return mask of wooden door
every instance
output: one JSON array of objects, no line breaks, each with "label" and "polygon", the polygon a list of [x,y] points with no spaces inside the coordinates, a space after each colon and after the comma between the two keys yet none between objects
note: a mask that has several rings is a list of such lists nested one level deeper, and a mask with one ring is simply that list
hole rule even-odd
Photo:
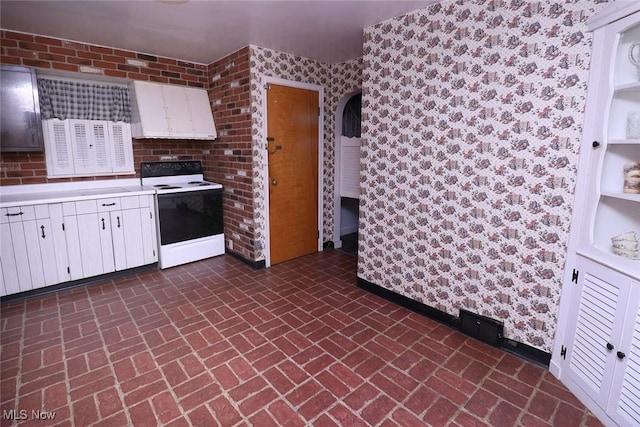
[{"label": "wooden door", "polygon": [[318,251],[318,141],[319,95],[316,91],[271,84],[267,94],[267,125],[269,178],[269,192],[270,262],[275,264]]}]

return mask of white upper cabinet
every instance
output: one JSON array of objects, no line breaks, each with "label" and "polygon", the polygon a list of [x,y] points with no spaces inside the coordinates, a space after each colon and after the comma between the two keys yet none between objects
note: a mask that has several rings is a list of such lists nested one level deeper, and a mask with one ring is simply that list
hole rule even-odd
[{"label": "white upper cabinet", "polygon": [[147,82],[136,81],[130,84],[133,103],[132,114],[132,138],[198,139],[212,140],[217,137],[215,126],[207,91],[203,89]]}]

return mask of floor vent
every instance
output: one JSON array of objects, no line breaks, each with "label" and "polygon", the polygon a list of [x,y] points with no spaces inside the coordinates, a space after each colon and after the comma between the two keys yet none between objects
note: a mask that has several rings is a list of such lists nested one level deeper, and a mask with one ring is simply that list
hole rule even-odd
[{"label": "floor vent", "polygon": [[459,327],[460,331],[477,339],[493,346],[501,346],[503,337],[503,323],[491,318],[483,316],[461,309],[459,319]]}]

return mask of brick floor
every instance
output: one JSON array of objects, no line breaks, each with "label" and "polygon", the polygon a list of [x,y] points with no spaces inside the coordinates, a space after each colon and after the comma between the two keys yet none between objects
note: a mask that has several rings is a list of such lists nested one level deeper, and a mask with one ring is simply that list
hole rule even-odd
[{"label": "brick floor", "polygon": [[[1,410],[27,410],[24,425],[97,426],[309,426],[478,426],[551,425],[574,426],[599,425],[598,421],[545,369],[472,339],[438,323],[364,291],[356,286],[356,258],[331,249],[256,272],[232,257],[223,256],[161,271],[150,271],[1,304]],[[33,420],[31,411],[56,412],[53,421]],[[13,424],[3,418],[1,426]]]}]

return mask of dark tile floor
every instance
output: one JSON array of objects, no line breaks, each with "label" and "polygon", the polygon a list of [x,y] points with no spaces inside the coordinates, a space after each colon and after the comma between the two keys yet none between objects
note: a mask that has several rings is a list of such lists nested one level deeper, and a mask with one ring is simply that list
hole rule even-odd
[{"label": "dark tile floor", "polygon": [[[10,410],[27,425],[94,426],[306,426],[516,426],[588,426],[600,424],[547,370],[467,337],[443,325],[366,292],[356,287],[356,258],[333,249],[256,272],[230,256],[223,256],[162,271],[148,271],[85,286],[1,304],[1,380],[2,426],[11,425]],[[47,421],[34,419],[35,413],[54,418]]]}]

